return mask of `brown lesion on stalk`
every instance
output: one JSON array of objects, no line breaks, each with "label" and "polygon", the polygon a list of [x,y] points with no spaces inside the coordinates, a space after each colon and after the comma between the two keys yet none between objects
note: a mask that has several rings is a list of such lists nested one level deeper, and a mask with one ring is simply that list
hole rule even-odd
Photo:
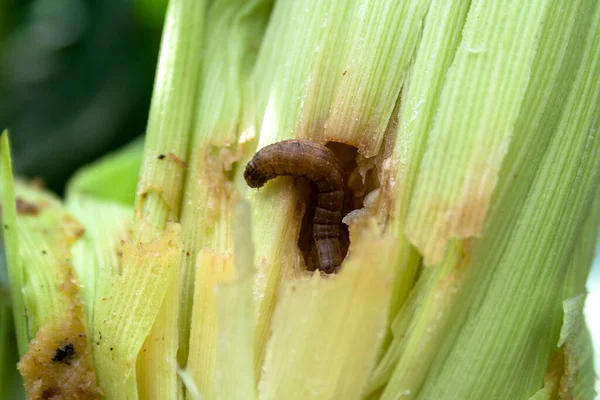
[{"label": "brown lesion on stalk", "polygon": [[28,352],[22,357],[17,366],[19,371],[24,378],[28,399],[98,399],[102,392],[97,385],[85,326],[77,312],[70,311],[65,317],[53,320],[41,327],[36,336],[29,344]]},{"label": "brown lesion on stalk", "polygon": [[240,197],[232,182],[232,174],[233,166],[239,157],[239,152],[229,146],[209,144],[196,150],[196,154],[192,156],[191,165],[183,199],[188,208],[201,207],[204,220],[204,226],[214,226],[224,214],[231,211],[235,203]]},{"label": "brown lesion on stalk", "polygon": [[73,217],[70,215],[65,215],[62,219],[65,235],[66,238],[68,238],[68,246],[76,240],[80,238],[85,234],[85,230],[81,224]]},{"label": "brown lesion on stalk", "polygon": [[[183,157],[173,152],[159,152],[152,155],[150,160],[146,159],[143,164],[155,164],[150,168],[143,168],[140,178],[136,195],[136,201],[134,211],[137,224],[140,225],[148,222],[144,219],[145,205],[149,198],[158,199],[163,202],[168,210],[168,220],[176,220],[180,212],[181,193],[178,187],[188,167],[188,165]],[[156,172],[152,172],[155,168],[159,169],[166,168],[168,173],[164,175],[157,181],[156,176]],[[168,168],[168,165],[175,165],[177,168]]]},{"label": "brown lesion on stalk", "polygon": [[16,206],[17,214],[22,215],[33,216],[38,215],[40,211],[40,207],[36,204],[28,201],[22,198],[18,197],[16,200]]},{"label": "brown lesion on stalk", "polygon": [[492,153],[484,159],[472,161],[465,170],[460,189],[450,193],[434,193],[425,197],[424,201],[410,206],[406,231],[409,240],[423,255],[424,263],[429,266],[441,262],[444,258],[450,240],[459,239],[478,238],[482,233],[499,177],[494,167],[501,163],[504,153],[502,145],[497,151]]},{"label": "brown lesion on stalk", "polygon": [[95,372],[87,336],[84,313],[84,306],[80,291],[81,285],[76,277],[71,261],[70,246],[85,233],[80,223],[72,216],[59,207],[57,202],[35,196],[24,196],[21,200],[21,216],[25,211],[29,217],[22,220],[35,228],[37,241],[44,244],[39,250],[43,256],[52,255],[59,281],[53,281],[55,307],[49,310],[29,327],[33,330],[30,334],[35,336],[28,346],[27,351],[16,366],[24,378],[28,399],[98,399],[101,393],[96,383]]},{"label": "brown lesion on stalk", "polygon": [[544,377],[544,388],[549,398],[564,399],[575,399],[574,386],[579,369],[576,360],[570,360],[575,355],[569,351],[565,344],[556,350],[553,356],[547,371]]},{"label": "brown lesion on stalk", "polygon": [[407,235],[412,244],[422,252],[425,265],[433,265],[439,263],[444,259],[449,241],[453,239],[465,240],[478,237],[481,232],[489,204],[489,196],[477,189],[459,197],[460,202],[456,203],[446,200],[431,201],[425,212],[425,219],[433,222],[430,230],[426,232],[419,229],[414,231],[408,230]]},{"label": "brown lesion on stalk", "polygon": [[187,169],[188,168],[188,164],[181,158],[172,152],[169,152],[168,155],[169,160],[173,162],[181,168],[183,169]]}]

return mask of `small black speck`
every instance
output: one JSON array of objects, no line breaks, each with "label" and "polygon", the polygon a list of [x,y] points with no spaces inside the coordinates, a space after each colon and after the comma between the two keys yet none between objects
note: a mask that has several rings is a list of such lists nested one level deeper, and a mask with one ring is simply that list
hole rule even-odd
[{"label": "small black speck", "polygon": [[165,158],[166,156],[164,154],[160,154],[158,157],[159,160],[161,160]]},{"label": "small black speck", "polygon": [[113,347],[110,347],[110,351],[113,351]]},{"label": "small black speck", "polygon": [[98,342],[97,340],[96,345],[98,345],[99,347],[100,343],[99,340]]},{"label": "small black speck", "polygon": [[74,357],[75,353],[74,345],[72,343],[68,343],[60,346],[56,349],[55,355],[50,359],[54,362],[62,362],[69,365],[72,358]]}]

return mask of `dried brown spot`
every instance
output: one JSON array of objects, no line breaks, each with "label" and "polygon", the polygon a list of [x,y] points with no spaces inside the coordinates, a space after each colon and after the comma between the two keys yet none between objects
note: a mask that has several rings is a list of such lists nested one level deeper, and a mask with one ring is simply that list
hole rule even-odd
[{"label": "dried brown spot", "polygon": [[453,204],[449,201],[432,201],[429,208],[425,210],[425,219],[432,230],[414,229],[413,225],[409,225],[408,236],[412,243],[422,251],[425,265],[433,265],[442,261],[445,255],[448,242],[453,238],[473,238],[478,236],[484,221],[489,203],[489,196],[476,192],[471,192],[459,199],[461,203]]},{"label": "dried brown spot", "polygon": [[66,239],[67,244],[70,244],[80,238],[85,234],[85,230],[78,220],[72,216],[66,213],[62,218],[64,232]]},{"label": "dried brown spot", "polygon": [[40,209],[36,204],[32,203],[29,202],[21,198],[17,198],[16,201],[16,209],[18,214],[21,215],[35,215],[39,214],[40,210]]},{"label": "dried brown spot", "polygon": [[168,155],[169,159],[174,162],[182,168],[188,168],[188,164],[181,158],[177,156],[177,155],[171,152],[169,152]]}]

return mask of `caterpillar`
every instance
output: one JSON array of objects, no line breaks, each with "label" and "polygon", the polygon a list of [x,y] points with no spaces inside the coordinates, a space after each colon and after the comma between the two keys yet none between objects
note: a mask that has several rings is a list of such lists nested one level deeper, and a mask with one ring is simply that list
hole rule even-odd
[{"label": "caterpillar", "polygon": [[244,173],[244,178],[249,187],[260,188],[269,180],[283,175],[307,178],[315,184],[318,193],[312,232],[317,268],[327,273],[333,272],[341,265],[343,258],[340,242],[340,225],[344,200],[345,176],[343,167],[334,154],[326,146],[304,139],[292,139],[278,142],[265,147],[258,151],[246,166]]}]

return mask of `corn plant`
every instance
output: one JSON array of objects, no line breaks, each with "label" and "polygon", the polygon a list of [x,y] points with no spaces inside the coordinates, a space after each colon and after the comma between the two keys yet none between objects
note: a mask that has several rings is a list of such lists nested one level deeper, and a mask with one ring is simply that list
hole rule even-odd
[{"label": "corn plant", "polygon": [[[594,399],[593,351],[583,315],[587,281],[600,224],[600,3],[593,0],[398,0],[367,1],[171,0],[167,13],[145,140],[76,172],[63,199],[12,176],[7,132],[2,135],[0,172],[4,240],[11,293],[11,304],[2,304],[0,348],[8,348],[11,314],[18,345],[20,371],[28,398],[195,399]],[[273,174],[297,176],[272,179],[259,189],[248,187],[243,170],[258,150],[290,138],[324,147],[343,170],[344,201],[340,239],[348,248],[333,274],[314,269],[315,186],[301,176],[318,165],[295,154],[271,156]]]}]

